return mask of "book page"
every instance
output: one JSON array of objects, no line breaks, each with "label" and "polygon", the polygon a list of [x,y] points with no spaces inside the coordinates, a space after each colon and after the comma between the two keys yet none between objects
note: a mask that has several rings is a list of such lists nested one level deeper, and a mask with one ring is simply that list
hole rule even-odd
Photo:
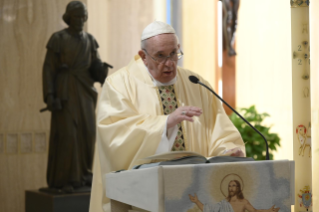
[{"label": "book page", "polygon": [[[204,157],[203,155],[200,154],[195,152],[189,151],[172,151],[170,152],[162,153],[154,155],[141,159],[139,160],[150,160],[160,162],[158,161],[163,161],[172,160],[188,156],[195,156]],[[231,156],[231,154],[235,153],[239,150],[241,150],[240,147],[238,147],[228,150],[226,150],[220,155],[218,156]],[[207,159],[212,157],[205,157]]]},{"label": "book page", "polygon": [[143,160],[163,160],[161,161],[177,159],[182,157],[189,156],[195,156],[204,157],[204,156],[198,153],[190,151],[174,151],[170,152],[162,153],[150,156],[142,159]]}]

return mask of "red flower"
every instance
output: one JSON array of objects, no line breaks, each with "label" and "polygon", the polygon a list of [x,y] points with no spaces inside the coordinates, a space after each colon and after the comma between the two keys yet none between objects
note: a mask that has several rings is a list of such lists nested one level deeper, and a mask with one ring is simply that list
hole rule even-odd
[{"label": "red flower", "polygon": [[166,93],[169,93],[169,91],[170,90],[166,89]]},{"label": "red flower", "polygon": [[168,101],[171,101],[171,98],[168,98]]},{"label": "red flower", "polygon": [[177,147],[179,147],[179,144],[174,145]]}]

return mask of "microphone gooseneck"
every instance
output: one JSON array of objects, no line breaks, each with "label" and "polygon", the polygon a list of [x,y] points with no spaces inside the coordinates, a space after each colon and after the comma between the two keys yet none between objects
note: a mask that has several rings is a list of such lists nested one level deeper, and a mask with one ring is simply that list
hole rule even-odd
[{"label": "microphone gooseneck", "polygon": [[269,150],[268,143],[266,139],[262,133],[260,132],[253,126],[243,117],[234,109],[226,102],[217,94],[211,89],[207,86],[201,82],[199,80],[196,76],[189,76],[189,80],[193,83],[195,84],[199,84],[203,86],[213,93],[213,94],[225,104],[235,113],[243,120],[253,129],[264,139],[266,146],[266,160],[269,160]]}]

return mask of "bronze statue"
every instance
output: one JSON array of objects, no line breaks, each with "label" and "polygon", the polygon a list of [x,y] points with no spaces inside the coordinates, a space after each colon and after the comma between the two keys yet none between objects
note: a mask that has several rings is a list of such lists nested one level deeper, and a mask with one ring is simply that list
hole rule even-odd
[{"label": "bronze statue", "polygon": [[233,47],[234,42],[235,38],[235,34],[237,26],[237,22],[239,5],[239,0],[222,0],[223,6],[223,36],[224,40],[223,45],[225,50],[225,47],[229,56],[233,56],[237,54],[236,53]]},{"label": "bronze statue", "polygon": [[81,1],[72,1],[67,5],[63,20],[69,27],[57,32],[52,35],[46,47],[47,51],[43,67],[43,98],[48,107],[43,110],[51,110],[51,125],[49,151],[47,173],[47,181],[49,188],[69,193],[75,192],[80,188],[85,186],[90,187],[92,179],[92,166],[94,153],[96,124],[95,117],[95,110],[97,98],[97,92],[93,85],[95,81],[103,83],[107,75],[109,65],[101,61],[97,50],[99,46],[92,35],[83,31],[84,24],[88,18],[86,6]]}]

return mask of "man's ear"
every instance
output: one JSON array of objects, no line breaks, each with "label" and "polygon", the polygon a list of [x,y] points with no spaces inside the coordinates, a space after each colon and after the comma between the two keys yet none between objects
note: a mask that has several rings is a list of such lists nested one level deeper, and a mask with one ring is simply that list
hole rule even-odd
[{"label": "man's ear", "polygon": [[138,54],[141,58],[145,65],[147,65],[146,59],[146,55],[144,51],[143,50],[139,50],[138,53]]}]

